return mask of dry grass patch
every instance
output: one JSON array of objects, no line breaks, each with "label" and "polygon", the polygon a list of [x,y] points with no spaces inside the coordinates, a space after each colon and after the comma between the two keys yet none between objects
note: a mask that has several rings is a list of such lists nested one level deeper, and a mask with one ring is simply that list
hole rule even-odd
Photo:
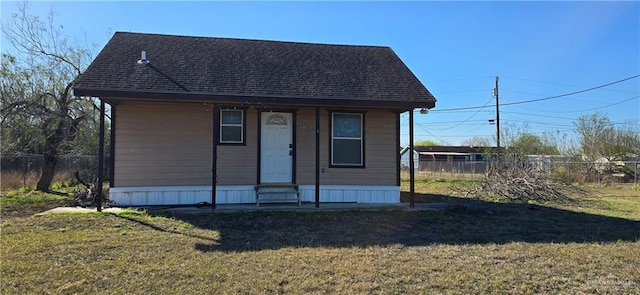
[{"label": "dry grass patch", "polygon": [[542,207],[530,208],[516,205],[498,204],[501,208],[495,215],[457,209],[439,212],[289,212],[182,215],[128,212],[121,214],[58,215],[12,219],[3,223],[1,247],[2,269],[0,286],[3,294],[71,293],[162,294],[310,293],[315,294],[340,293],[448,293],[457,294],[480,293],[605,293],[628,294],[640,291],[640,225],[638,221],[587,214]]},{"label": "dry grass patch", "polygon": [[[40,173],[35,172],[31,172],[25,173],[13,171],[8,172],[3,170],[0,174],[0,188],[3,193],[8,191],[15,190],[27,187],[28,188],[34,188],[40,178]],[[64,172],[59,172],[54,175],[53,183],[68,182],[73,181],[74,179],[72,174]]]}]

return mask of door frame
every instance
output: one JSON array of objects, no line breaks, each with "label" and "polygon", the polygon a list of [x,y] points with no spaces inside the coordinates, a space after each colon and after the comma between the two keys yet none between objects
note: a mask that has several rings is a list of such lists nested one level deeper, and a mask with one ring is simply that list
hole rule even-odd
[{"label": "door frame", "polygon": [[296,185],[296,168],[297,146],[296,141],[297,109],[267,109],[261,108],[257,110],[257,125],[258,129],[257,136],[257,177],[256,184],[262,184],[261,175],[261,164],[262,134],[262,113],[276,112],[283,113],[290,113],[292,116],[292,151],[292,163],[291,172],[292,170],[291,183]]}]

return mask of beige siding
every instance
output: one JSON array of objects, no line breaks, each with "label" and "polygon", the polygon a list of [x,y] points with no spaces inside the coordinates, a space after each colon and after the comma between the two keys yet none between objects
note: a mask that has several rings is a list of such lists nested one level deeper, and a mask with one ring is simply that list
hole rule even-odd
[{"label": "beige siding", "polygon": [[[125,102],[117,105],[115,171],[115,183],[117,187],[131,186],[211,185],[212,143],[212,119],[211,106],[200,104],[172,103],[141,103]],[[250,110],[247,114],[247,146],[218,146],[218,184],[255,184],[256,174],[256,114]]]},{"label": "beige siding", "polygon": [[[211,106],[197,103],[160,103],[122,102],[117,105],[116,134],[115,177],[116,187],[143,186],[211,185],[212,144],[212,119]],[[320,168],[325,170],[320,174],[321,184],[340,185],[396,185],[396,114],[392,111],[375,109],[367,110],[365,116],[365,168],[329,168],[329,112],[323,107],[320,112],[321,118]],[[256,183],[257,177],[258,121],[256,110],[251,108],[246,111],[246,145],[218,145],[218,185],[251,185]],[[296,183],[303,185],[315,184],[315,108],[299,108],[296,117]]]},{"label": "beige siding", "polygon": [[[315,184],[315,126],[315,108],[304,108],[306,109],[301,109],[297,112],[296,137],[296,182],[299,184]],[[326,110],[321,110],[321,115],[326,115]],[[321,159],[321,163],[326,162]]]},{"label": "beige siding", "polygon": [[[396,147],[396,115],[394,111],[374,109],[365,111],[365,168],[330,168],[329,145],[330,140],[329,133],[329,112],[325,109],[321,109],[320,136],[320,167],[325,170],[320,175],[320,184],[343,185],[396,185],[397,162]],[[315,109],[303,109],[298,112],[297,151],[297,178],[299,184],[314,184],[315,180],[314,170],[315,166],[315,138],[314,134],[315,124]]]},{"label": "beige siding", "polygon": [[257,150],[258,146],[257,137],[258,128],[257,117],[257,112],[253,109],[249,109],[245,112],[247,125],[246,128],[246,145],[220,145],[218,148],[218,184],[225,185],[239,185],[256,184],[257,178]]}]

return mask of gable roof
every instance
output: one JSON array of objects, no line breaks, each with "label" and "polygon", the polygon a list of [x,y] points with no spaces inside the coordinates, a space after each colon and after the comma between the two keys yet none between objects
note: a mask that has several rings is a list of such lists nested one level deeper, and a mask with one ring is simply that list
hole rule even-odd
[{"label": "gable roof", "polygon": [[[91,96],[105,98],[126,98],[261,102],[326,105],[375,105],[404,108],[435,107],[435,98],[389,47],[340,45],[220,38],[116,32],[74,86],[74,94],[78,96]],[[139,63],[142,51],[146,51],[148,63]]]}]

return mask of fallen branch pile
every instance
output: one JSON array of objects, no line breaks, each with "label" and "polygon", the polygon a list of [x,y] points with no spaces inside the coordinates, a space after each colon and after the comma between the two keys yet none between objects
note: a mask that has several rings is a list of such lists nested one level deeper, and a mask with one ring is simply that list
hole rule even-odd
[{"label": "fallen branch pile", "polygon": [[525,169],[513,170],[509,169],[503,171],[494,173],[486,177],[480,186],[470,191],[465,192],[469,196],[474,196],[478,199],[503,199],[512,202],[523,202],[536,201],[540,202],[553,201],[566,201],[570,193],[580,192],[581,190],[571,185],[549,179],[546,174],[532,169]]},{"label": "fallen branch pile", "polygon": [[[80,176],[78,170],[74,174],[76,179],[82,186],[82,188],[78,189],[74,192],[74,198],[70,206],[93,207],[97,206],[98,193],[97,188],[97,181],[87,183],[86,181],[82,180]],[[103,206],[108,203],[107,197],[103,195]]]},{"label": "fallen branch pile", "polygon": [[548,201],[553,200],[566,199],[566,196],[563,192],[561,186],[554,183],[549,182],[547,178],[538,176],[532,177],[528,175],[524,175],[520,177],[515,177],[512,175],[504,175],[497,174],[485,179],[483,183],[482,188],[482,192],[491,194],[508,199],[512,201],[527,201],[531,200],[540,201]]}]

